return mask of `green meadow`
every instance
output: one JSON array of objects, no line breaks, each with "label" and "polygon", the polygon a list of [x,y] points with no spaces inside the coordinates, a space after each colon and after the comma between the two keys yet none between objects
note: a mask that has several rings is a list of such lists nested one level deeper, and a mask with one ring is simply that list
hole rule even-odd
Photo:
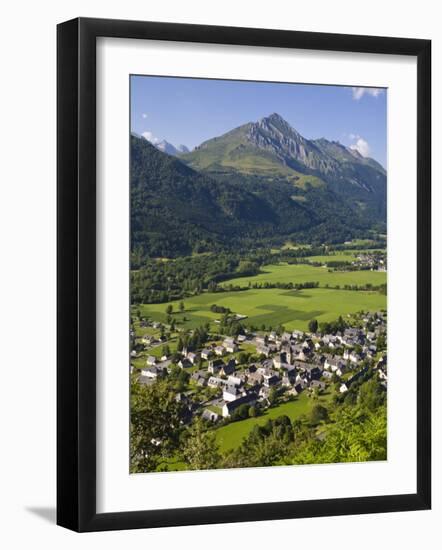
[{"label": "green meadow", "polygon": [[[292,264],[280,263],[278,264],[264,266],[261,273],[255,276],[250,277],[242,277],[231,279],[225,282],[223,286],[232,285],[245,286],[257,283],[303,283],[309,281],[319,282],[320,286],[330,285],[328,286],[361,285],[367,284],[378,285],[386,283],[386,272],[371,271],[367,270],[355,271],[330,271],[325,267],[317,267],[306,264]],[[315,258],[332,258],[329,256],[314,256],[307,258],[312,261],[323,261]]]},{"label": "green meadow", "polygon": [[[213,323],[221,315],[210,311],[210,305],[215,304],[228,308],[233,312],[247,316],[245,323],[259,326],[263,324],[275,327],[280,324],[284,325],[288,330],[307,330],[309,320],[316,318],[320,323],[334,320],[341,315],[351,314],[361,310],[376,311],[386,308],[386,296],[374,291],[350,291],[321,288],[296,291],[280,289],[254,289],[234,292],[204,293],[184,300],[185,312],[179,313],[179,301],[171,302],[175,313],[173,315],[179,326],[187,328],[194,328],[209,322]],[[136,307],[144,317],[149,317],[154,320],[165,322],[167,303],[161,304],[143,304]]]},{"label": "green meadow", "polygon": [[307,415],[315,404],[325,404],[331,399],[331,393],[321,396],[315,400],[309,397],[305,391],[293,400],[268,409],[265,412],[262,416],[231,423],[221,427],[216,430],[216,438],[222,452],[232,449],[237,448],[248,435],[255,425],[263,425],[269,420],[284,415],[288,416],[292,422],[302,415]]}]

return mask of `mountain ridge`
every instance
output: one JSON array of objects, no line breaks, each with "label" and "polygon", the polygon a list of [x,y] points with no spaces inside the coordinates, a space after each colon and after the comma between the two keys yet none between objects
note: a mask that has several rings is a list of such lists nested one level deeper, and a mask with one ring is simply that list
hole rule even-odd
[{"label": "mountain ridge", "polygon": [[322,138],[313,141],[305,138],[282,117],[277,113],[273,113],[254,122],[249,122],[231,130],[220,136],[204,141],[191,152],[178,155],[182,160],[197,170],[216,171],[224,168],[245,173],[258,172],[266,176],[273,172],[295,182],[299,179],[300,174],[315,176],[320,179],[333,179],[340,176],[342,171],[356,172],[351,165],[361,165],[368,166],[376,172],[386,175],[384,168],[374,159],[364,157],[354,150],[339,143]]},{"label": "mountain ridge", "polygon": [[[249,172],[195,169],[180,158],[163,152],[144,138],[131,136],[131,206],[132,252],[139,256],[170,257],[220,250],[269,246],[293,239],[314,244],[340,242],[365,236],[367,231],[376,227],[383,230],[386,212],[384,197],[372,191],[370,185],[354,185],[345,178],[332,184],[309,173],[289,176],[271,171],[265,175],[256,170]],[[373,168],[360,164],[358,178],[364,180],[364,170],[373,173]],[[262,159],[275,161],[275,154],[264,150]],[[243,144],[234,143],[231,151],[240,147],[236,154],[243,155]],[[242,134],[251,128],[241,129]],[[238,135],[234,128],[232,136]],[[300,177],[305,178],[300,186]]]}]

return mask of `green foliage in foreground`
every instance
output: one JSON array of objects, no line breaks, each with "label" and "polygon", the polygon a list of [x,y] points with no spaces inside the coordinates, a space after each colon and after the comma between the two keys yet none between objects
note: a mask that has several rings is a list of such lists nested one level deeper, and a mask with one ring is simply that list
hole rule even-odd
[{"label": "green foliage in foreground", "polygon": [[[176,469],[173,465],[178,464],[180,469],[207,469],[299,464],[310,464],[383,460],[387,459],[387,429],[386,394],[373,373],[369,372],[354,388],[356,399],[349,399],[339,396],[325,403],[316,403],[310,398],[312,405],[309,415],[302,414],[292,418],[285,414],[264,418],[264,422],[254,424],[246,437],[237,441],[237,446],[223,451],[217,437],[217,430],[197,417],[188,428],[181,421],[184,411],[175,398],[175,394],[167,379],[149,386],[141,386],[133,380],[131,406],[131,472],[147,472],[162,469]],[[238,426],[258,419],[251,418],[234,422],[228,426]]]},{"label": "green foliage in foreground", "polygon": [[179,448],[180,419],[182,415],[182,406],[175,400],[176,393],[174,387],[166,381],[159,381],[150,386],[142,386],[132,379],[131,384],[131,422],[130,445],[130,455],[131,473],[138,472],[155,471],[162,460],[175,452]]}]

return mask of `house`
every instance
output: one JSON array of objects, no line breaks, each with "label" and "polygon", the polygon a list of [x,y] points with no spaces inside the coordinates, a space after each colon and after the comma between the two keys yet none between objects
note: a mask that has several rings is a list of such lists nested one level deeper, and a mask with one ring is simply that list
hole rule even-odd
[{"label": "house", "polygon": [[211,360],[209,361],[208,372],[212,374],[217,374],[224,365],[224,361],[221,359],[214,359],[216,360]]},{"label": "house", "polygon": [[235,353],[238,349],[238,347],[233,338],[226,338],[223,343],[223,346],[228,353]]},{"label": "house", "polygon": [[212,350],[208,348],[201,350],[201,358],[205,360],[209,360],[212,355]]},{"label": "house", "polygon": [[270,387],[273,386],[277,385],[280,381],[280,378],[274,373],[270,374],[264,375],[264,380],[263,382],[264,386]]},{"label": "house", "polygon": [[156,364],[156,358],[153,356],[148,356],[147,361],[146,359],[146,364],[150,366],[152,366]]},{"label": "house", "polygon": [[378,371],[378,375],[381,380],[383,380],[387,381],[388,377],[386,372],[384,370],[380,369]]},{"label": "house", "polygon": [[254,372],[250,372],[247,376],[247,383],[250,385],[262,384],[263,377],[262,373],[256,371]]},{"label": "house", "polygon": [[228,385],[239,386],[241,386],[242,382],[241,378],[232,375],[228,377],[227,382]]},{"label": "house", "polygon": [[208,409],[205,409],[202,414],[201,417],[203,419],[210,422],[217,422],[220,416],[216,413]]},{"label": "house", "polygon": [[281,347],[281,353],[284,353],[285,355],[285,361],[290,364],[292,363],[293,358],[292,354],[292,350],[290,344],[286,343],[283,343]]},{"label": "house", "polygon": [[340,342],[338,336],[332,335],[325,335],[322,339],[323,344],[331,349],[337,348]]},{"label": "house", "polygon": [[226,402],[222,410],[223,417],[227,417],[231,415],[236,409],[242,405],[250,405],[250,406],[255,404],[257,400],[257,395],[251,391],[250,393],[240,397],[233,401]]},{"label": "house", "polygon": [[307,386],[309,382],[308,378],[303,374],[298,373],[295,379],[295,381],[297,384],[301,384],[303,388]]},{"label": "house", "polygon": [[273,359],[273,366],[278,369],[282,368],[282,365],[286,363],[286,354],[284,353],[278,353]]},{"label": "house", "polygon": [[313,350],[314,345],[312,340],[309,338],[308,338],[303,342],[302,347],[304,351],[309,351]]},{"label": "house", "polygon": [[156,367],[154,366],[147,368],[143,368],[141,371],[141,375],[147,377],[145,378],[157,379],[158,375],[158,371]]},{"label": "house", "polygon": [[267,357],[270,355],[270,349],[268,346],[260,345],[256,347],[257,354],[264,355]]},{"label": "house", "polygon": [[223,356],[224,355],[226,350],[225,349],[223,346],[216,346],[214,350],[215,354],[215,355],[219,356]]},{"label": "house", "polygon": [[288,373],[284,375],[282,379],[282,385],[286,387],[289,387],[295,384],[295,376],[292,374]]},{"label": "house", "polygon": [[329,370],[331,370],[331,372],[336,372],[340,377],[346,370],[346,366],[338,356],[335,357],[327,356],[324,362],[324,369]]},{"label": "house", "polygon": [[239,334],[241,335],[238,335],[236,339],[237,339],[238,343],[242,343],[246,341],[247,340],[247,336],[245,335]]},{"label": "house", "polygon": [[340,393],[344,393],[348,391],[348,387],[347,384],[343,383],[340,387],[339,389]]},{"label": "house", "polygon": [[268,399],[270,394],[271,388],[264,386],[262,386],[259,391],[258,395],[259,395],[260,400],[264,400]]},{"label": "house", "polygon": [[178,365],[179,367],[185,369],[185,368],[189,368],[193,365],[192,364],[187,358],[183,358],[178,361]]},{"label": "house", "polygon": [[247,377],[248,375],[244,372],[236,372],[234,376],[234,378],[240,380],[241,384],[245,384],[247,381]]},{"label": "house", "polygon": [[225,381],[220,378],[214,376],[210,376],[208,380],[208,386],[212,388],[219,388],[223,386]]},{"label": "house", "polygon": [[361,361],[362,361],[363,358],[362,358],[361,354],[359,354],[353,351],[354,352],[351,352],[349,356],[349,360],[353,363],[357,363]]},{"label": "house", "polygon": [[306,376],[309,381],[314,380],[319,380],[321,376],[323,371],[322,370],[319,366],[315,365],[306,365],[304,369],[305,376]]},{"label": "house", "polygon": [[136,358],[137,357],[137,353],[136,350],[132,350],[130,353],[130,355],[132,358]]},{"label": "house", "polygon": [[229,361],[229,363],[222,366],[219,372],[220,375],[223,376],[228,376],[234,373],[235,371],[235,363],[231,361]]},{"label": "house", "polygon": [[308,353],[306,351],[302,350],[296,355],[296,359],[300,361],[306,361],[308,358]]},{"label": "house", "polygon": [[193,366],[194,365],[195,365],[199,359],[199,358],[198,354],[192,352],[188,352],[187,354],[187,358]]},{"label": "house", "polygon": [[226,402],[230,402],[236,400],[241,394],[241,393],[237,387],[233,385],[226,385],[223,391],[223,398]]},{"label": "house", "polygon": [[206,375],[205,377],[205,372],[201,370],[197,371],[195,371],[191,376],[191,380],[196,383],[200,386],[206,386],[207,384]]},{"label": "house", "polygon": [[297,396],[303,390],[297,385],[295,386],[291,386],[287,389],[286,394],[290,396]]}]

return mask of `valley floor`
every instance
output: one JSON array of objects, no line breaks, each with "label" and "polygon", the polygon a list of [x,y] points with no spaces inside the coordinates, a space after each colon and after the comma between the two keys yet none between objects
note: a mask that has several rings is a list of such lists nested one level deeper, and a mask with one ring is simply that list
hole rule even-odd
[{"label": "valley floor", "polygon": [[[314,318],[321,322],[331,322],[341,315],[351,314],[361,310],[376,311],[386,308],[386,296],[376,291],[357,291],[316,288],[300,290],[270,289],[255,289],[231,292],[213,293],[206,293],[185,299],[185,313],[178,313],[179,301],[170,303],[174,309],[174,318],[179,327],[190,329],[208,322],[213,323],[221,316],[211,311],[209,307],[213,304],[225,307],[238,314],[248,316],[243,322],[246,326],[251,324],[259,326],[263,325],[277,327],[280,323],[289,330],[307,330],[309,321]],[[165,312],[168,304],[143,304],[138,307],[144,317],[149,317],[156,321],[165,322],[167,316]],[[380,273],[385,278],[386,274]]]}]

